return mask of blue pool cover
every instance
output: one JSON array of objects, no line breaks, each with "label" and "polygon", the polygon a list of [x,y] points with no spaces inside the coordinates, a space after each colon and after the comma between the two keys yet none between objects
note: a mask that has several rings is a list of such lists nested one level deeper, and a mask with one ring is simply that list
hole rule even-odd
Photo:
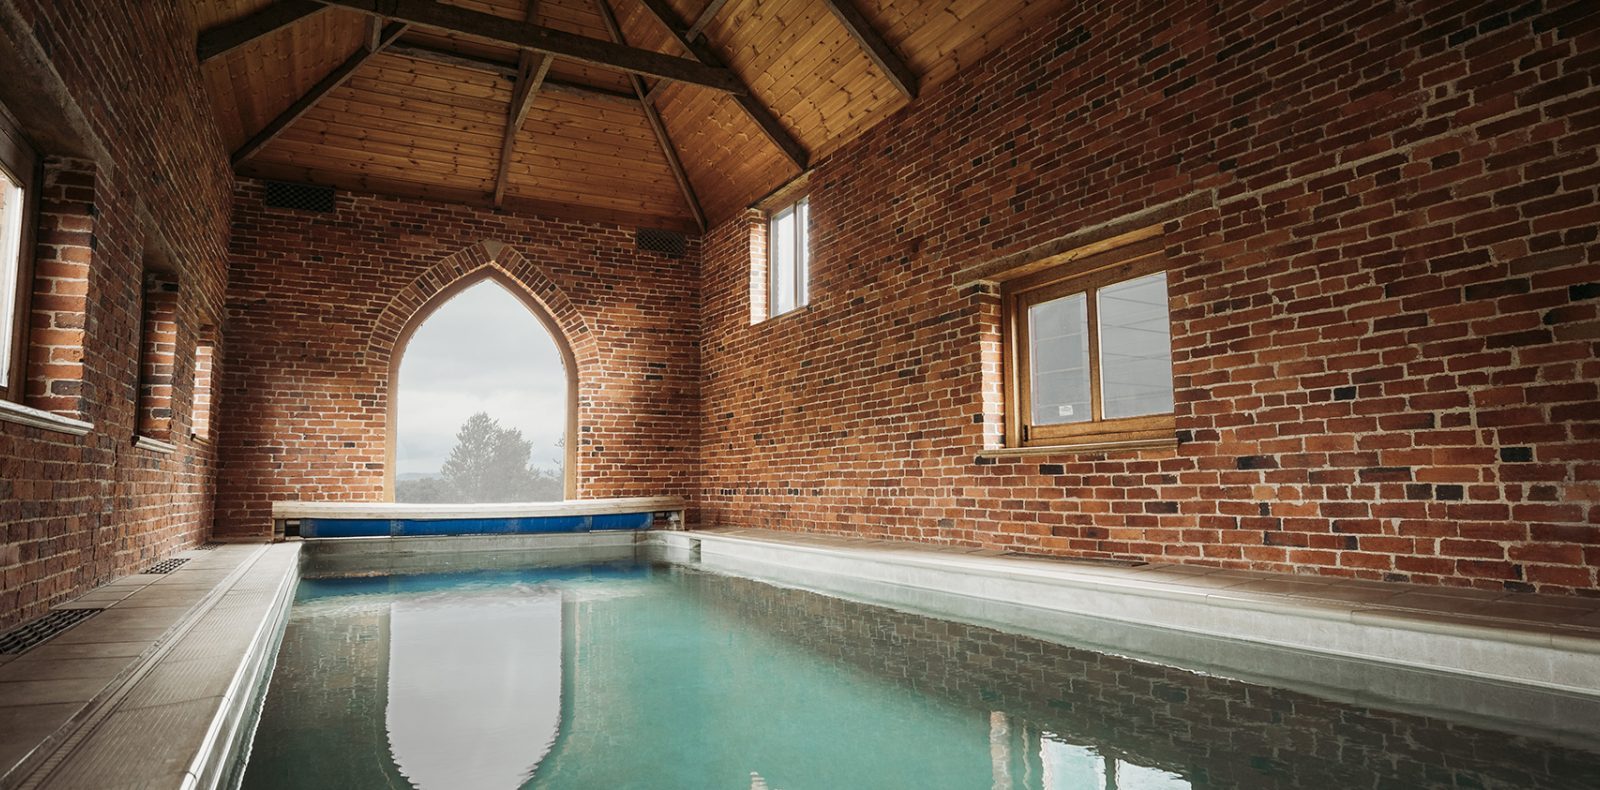
[{"label": "blue pool cover", "polygon": [[592,515],[423,519],[361,519],[326,517],[300,519],[299,536],[307,538],[377,537],[570,533],[597,531],[649,529],[653,522],[653,512]]}]

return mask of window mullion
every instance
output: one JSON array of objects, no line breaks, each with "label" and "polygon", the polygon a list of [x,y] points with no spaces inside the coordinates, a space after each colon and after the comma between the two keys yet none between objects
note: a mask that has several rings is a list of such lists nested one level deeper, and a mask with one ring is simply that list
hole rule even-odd
[{"label": "window mullion", "polygon": [[1088,369],[1092,421],[1097,422],[1103,420],[1102,392],[1100,363],[1101,359],[1099,318],[1098,311],[1098,288],[1089,288],[1085,293],[1086,310],[1089,338],[1088,346],[1089,350]]}]

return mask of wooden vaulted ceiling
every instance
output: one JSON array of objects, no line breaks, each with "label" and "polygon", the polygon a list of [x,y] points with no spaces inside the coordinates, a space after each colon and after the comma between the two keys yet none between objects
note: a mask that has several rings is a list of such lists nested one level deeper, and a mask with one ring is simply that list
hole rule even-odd
[{"label": "wooden vaulted ceiling", "polygon": [[803,171],[804,167],[904,105],[921,87],[940,81],[1063,6],[1063,0],[192,0],[189,6],[203,73],[225,141],[243,175],[686,230],[725,219]]}]

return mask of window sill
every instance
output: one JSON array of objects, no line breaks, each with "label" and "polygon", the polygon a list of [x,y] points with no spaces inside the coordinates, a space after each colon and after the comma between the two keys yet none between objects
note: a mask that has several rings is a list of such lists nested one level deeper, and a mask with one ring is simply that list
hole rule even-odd
[{"label": "window sill", "polygon": [[811,301],[785,312],[774,315],[770,315],[758,321],[752,323],[752,326],[761,326],[776,321],[803,314],[810,312],[812,305]]},{"label": "window sill", "polygon": [[997,459],[1047,455],[1057,455],[1092,452],[1101,452],[1142,449],[1176,449],[1178,441],[1176,436],[1118,441],[1089,441],[1067,444],[1000,448],[982,451],[976,456],[980,458]]},{"label": "window sill", "polygon": [[77,436],[82,436],[93,430],[93,424],[85,421],[69,418],[9,401],[0,400],[0,421],[9,422],[50,431]]},{"label": "window sill", "polygon": [[166,454],[176,453],[177,445],[162,441],[145,436],[134,436],[134,447],[145,450]]}]

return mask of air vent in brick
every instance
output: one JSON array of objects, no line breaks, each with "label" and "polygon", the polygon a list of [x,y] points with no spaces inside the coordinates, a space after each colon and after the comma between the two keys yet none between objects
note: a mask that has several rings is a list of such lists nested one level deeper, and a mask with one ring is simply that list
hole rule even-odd
[{"label": "air vent in brick", "polygon": [[167,574],[177,569],[190,560],[187,558],[171,559],[158,563],[142,572],[146,574]]},{"label": "air vent in brick", "polygon": [[269,207],[326,213],[334,211],[334,190],[328,187],[272,181],[267,181],[265,187],[264,203]]},{"label": "air vent in brick", "polygon": [[84,608],[54,610],[39,619],[0,635],[0,654],[12,655],[21,653],[38,644],[60,633],[75,624],[103,610],[99,609]]},{"label": "air vent in brick", "polygon": [[636,244],[639,249],[662,254],[672,258],[681,258],[686,252],[686,240],[683,234],[672,231],[642,228],[636,231]]}]

